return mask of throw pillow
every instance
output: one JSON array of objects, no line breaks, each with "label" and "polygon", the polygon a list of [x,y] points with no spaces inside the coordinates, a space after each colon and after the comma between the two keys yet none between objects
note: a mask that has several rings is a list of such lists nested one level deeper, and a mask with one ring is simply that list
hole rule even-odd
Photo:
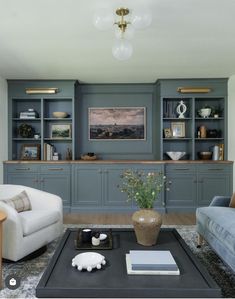
[{"label": "throw pillow", "polygon": [[235,208],[235,193],[233,193],[233,194],[230,201],[229,207]]},{"label": "throw pillow", "polygon": [[27,194],[25,191],[22,191],[20,194],[16,195],[13,197],[9,199],[1,200],[4,202],[15,209],[17,212],[21,212],[29,210],[31,210],[31,204]]}]

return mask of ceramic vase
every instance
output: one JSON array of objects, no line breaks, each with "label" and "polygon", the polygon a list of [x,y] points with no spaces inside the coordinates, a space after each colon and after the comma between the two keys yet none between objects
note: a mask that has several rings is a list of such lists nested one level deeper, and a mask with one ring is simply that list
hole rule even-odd
[{"label": "ceramic vase", "polygon": [[153,209],[141,209],[137,211],[132,215],[132,219],[135,233],[136,234],[137,242],[138,243],[145,246],[150,246],[155,245],[157,240],[158,236],[162,223],[162,215]]}]

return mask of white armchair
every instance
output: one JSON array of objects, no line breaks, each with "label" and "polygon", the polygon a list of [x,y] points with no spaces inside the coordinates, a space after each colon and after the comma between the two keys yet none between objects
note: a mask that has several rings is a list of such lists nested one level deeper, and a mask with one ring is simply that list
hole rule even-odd
[{"label": "white armchair", "polygon": [[[62,211],[62,201],[59,196],[25,186],[15,185],[9,185],[0,185],[0,210],[4,211],[7,215],[7,219],[3,224],[3,255],[2,253],[3,258],[14,261],[17,261],[38,249],[44,246],[61,235],[62,231],[63,216]],[[1,200],[11,198],[24,190],[25,190],[30,200],[32,210],[19,213],[12,207]]]}]

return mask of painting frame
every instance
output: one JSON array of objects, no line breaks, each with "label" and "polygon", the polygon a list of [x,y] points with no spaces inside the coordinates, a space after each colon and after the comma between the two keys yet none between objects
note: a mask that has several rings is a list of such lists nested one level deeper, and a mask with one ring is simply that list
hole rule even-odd
[{"label": "painting frame", "polygon": [[183,122],[173,122],[172,124],[171,122],[171,126],[172,136],[174,138],[184,138],[185,136],[185,123]]},{"label": "painting frame", "polygon": [[40,158],[40,144],[22,144],[21,151],[21,160],[39,160]]},{"label": "painting frame", "polygon": [[63,123],[65,124],[52,124],[51,127],[50,138],[55,139],[71,139],[72,137],[72,133],[71,124],[67,123]]},{"label": "painting frame", "polygon": [[88,107],[88,141],[126,141],[130,140],[135,141],[142,141],[146,140],[146,107],[142,106],[142,107],[131,106],[123,107],[113,107]]},{"label": "painting frame", "polygon": [[172,138],[172,132],[171,128],[164,128],[164,138]]}]

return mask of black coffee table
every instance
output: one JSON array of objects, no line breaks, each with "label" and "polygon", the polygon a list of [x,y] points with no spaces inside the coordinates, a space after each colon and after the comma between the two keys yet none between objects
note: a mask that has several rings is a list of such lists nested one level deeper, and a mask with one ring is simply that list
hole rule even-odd
[{"label": "black coffee table", "polygon": [[[162,229],[159,235],[157,245],[150,247],[145,247],[136,243],[134,231],[130,229],[113,229],[113,250],[99,250],[95,251],[105,256],[107,264],[102,270],[94,270],[90,273],[85,271],[80,272],[71,266],[71,260],[75,255],[88,250],[76,250],[74,243],[77,233],[77,229],[68,229],[65,233],[55,253],[41,279],[36,289],[36,296],[39,297],[101,297],[99,298],[143,297],[147,298],[160,297],[220,297],[221,294],[220,289],[197,259],[192,253],[181,237],[175,229]],[[125,254],[134,249],[135,250],[170,250],[177,263],[181,273],[180,275],[128,275],[126,269]]]}]

